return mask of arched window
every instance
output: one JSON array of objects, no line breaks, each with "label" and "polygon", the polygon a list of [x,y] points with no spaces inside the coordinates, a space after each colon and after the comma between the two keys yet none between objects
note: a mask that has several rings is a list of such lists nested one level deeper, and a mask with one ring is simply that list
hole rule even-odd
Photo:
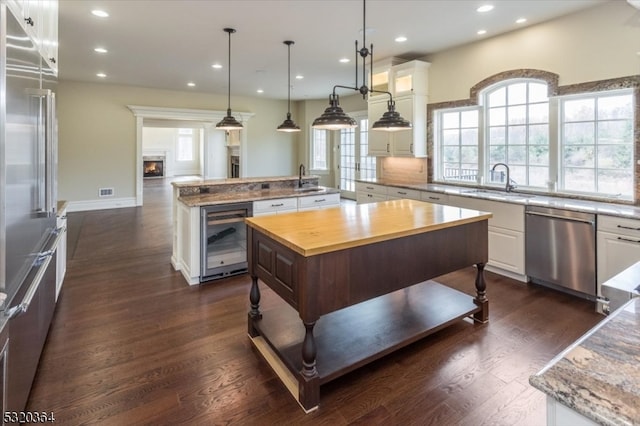
[{"label": "arched window", "polygon": [[549,141],[549,103],[547,83],[541,80],[507,80],[491,87],[482,92],[483,114],[485,118],[484,138],[485,142],[485,183],[505,183],[505,168],[494,167],[499,163],[507,164],[510,169],[511,177],[517,185],[530,187],[547,188],[549,177],[550,156]]}]

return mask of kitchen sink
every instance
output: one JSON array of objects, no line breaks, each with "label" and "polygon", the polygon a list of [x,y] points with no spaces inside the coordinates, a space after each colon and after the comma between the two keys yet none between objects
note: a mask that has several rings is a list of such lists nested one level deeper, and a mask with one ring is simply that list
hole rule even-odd
[{"label": "kitchen sink", "polygon": [[318,192],[324,190],[324,188],[318,187],[303,187],[301,188],[295,188],[294,191],[300,193],[300,192],[304,193],[311,192]]},{"label": "kitchen sink", "polygon": [[467,190],[464,190],[459,193],[469,195],[476,195],[483,198],[498,200],[518,200],[525,201],[532,198],[535,198],[535,195],[529,194],[517,193],[483,189],[471,189]]}]

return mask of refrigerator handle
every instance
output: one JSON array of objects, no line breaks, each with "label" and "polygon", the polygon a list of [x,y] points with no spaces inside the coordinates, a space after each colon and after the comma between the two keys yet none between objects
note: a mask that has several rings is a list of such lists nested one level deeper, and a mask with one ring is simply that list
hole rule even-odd
[{"label": "refrigerator handle", "polygon": [[54,98],[53,91],[46,89],[37,89],[29,88],[26,92],[37,101],[38,117],[37,145],[38,153],[39,173],[42,177],[43,185],[38,185],[38,202],[37,215],[43,217],[49,217],[55,215],[55,196],[54,192],[55,178],[55,142],[54,138],[55,132]]},{"label": "refrigerator handle", "polygon": [[49,249],[38,254],[33,264],[39,268],[24,297],[21,303],[5,310],[4,315],[9,320],[27,312],[32,301],[37,291],[45,273],[51,261],[63,232],[53,232],[55,238]]}]

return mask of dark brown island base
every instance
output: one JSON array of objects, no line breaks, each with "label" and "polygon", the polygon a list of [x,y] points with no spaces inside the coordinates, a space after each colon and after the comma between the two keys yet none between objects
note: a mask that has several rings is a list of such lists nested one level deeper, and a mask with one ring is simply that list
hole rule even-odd
[{"label": "dark brown island base", "polygon": [[[252,279],[250,295],[251,310],[248,315],[248,333],[253,342],[306,412],[317,409],[320,399],[320,386],[366,364],[469,316],[480,322],[488,322],[488,305],[483,269],[488,259],[488,213],[410,200],[396,200],[378,203],[342,206],[328,209],[279,215],[247,218],[249,273]],[[477,265],[476,295],[472,296],[428,280],[469,266]],[[282,298],[282,304],[265,312],[260,311],[259,279]]]}]

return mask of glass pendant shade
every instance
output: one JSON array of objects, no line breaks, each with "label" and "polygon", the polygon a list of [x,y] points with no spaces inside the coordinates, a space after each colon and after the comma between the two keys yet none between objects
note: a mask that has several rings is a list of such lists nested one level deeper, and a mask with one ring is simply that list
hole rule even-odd
[{"label": "glass pendant shade", "polygon": [[229,130],[238,130],[243,128],[243,125],[238,121],[231,115],[230,99],[231,87],[231,34],[236,32],[236,30],[231,28],[224,28],[224,31],[228,33],[228,99],[228,103],[227,114],[220,122],[216,124],[216,129],[228,131]]},{"label": "glass pendant shade", "polygon": [[288,110],[286,118],[282,124],[277,127],[277,131],[288,132],[300,132],[300,127],[291,119],[290,96],[291,89],[290,76],[290,68],[291,70],[290,61],[290,46],[295,43],[292,41],[285,41],[282,42],[288,46]]},{"label": "glass pendant shade", "polygon": [[392,132],[404,130],[408,130],[412,128],[412,124],[407,120],[400,116],[400,115],[395,109],[395,101],[388,101],[388,109],[379,120],[376,121],[372,126],[372,130]]},{"label": "glass pendant shade", "polygon": [[312,125],[313,128],[331,130],[336,130],[353,128],[357,127],[357,122],[351,117],[346,114],[339,105],[339,99],[338,95],[332,94],[329,99],[330,101],[330,106],[326,108],[323,114],[319,117],[315,119]]}]

